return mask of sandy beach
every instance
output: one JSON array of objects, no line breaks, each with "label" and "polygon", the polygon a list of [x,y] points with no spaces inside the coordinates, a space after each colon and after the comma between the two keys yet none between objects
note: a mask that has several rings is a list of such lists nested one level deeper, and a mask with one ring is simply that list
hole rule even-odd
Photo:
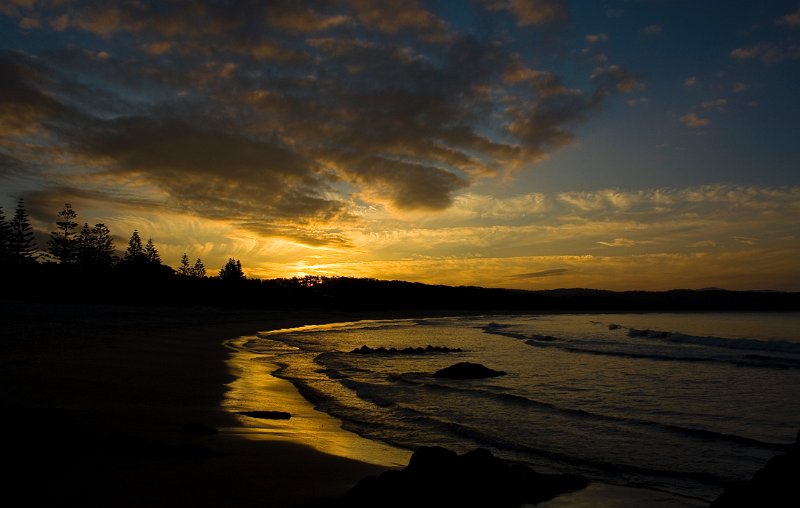
[{"label": "sandy beach", "polygon": [[[291,506],[343,493],[364,476],[386,470],[386,465],[370,464],[319,451],[301,442],[310,435],[292,427],[304,418],[283,422],[247,422],[222,405],[234,379],[228,362],[233,354],[224,341],[261,331],[329,321],[349,320],[357,316],[299,312],[293,313],[207,309],[53,305],[2,303],[0,314],[2,321],[2,360],[0,364],[5,438],[10,441],[15,468],[11,483],[33,504],[65,505],[69,504],[131,506]],[[264,409],[317,414],[284,380],[264,388],[275,393],[275,405]],[[353,448],[351,438],[360,439],[321,417],[304,420],[325,426],[330,451],[337,452],[336,442]],[[218,435],[194,435],[181,432],[182,425],[195,422],[221,429]]]}]

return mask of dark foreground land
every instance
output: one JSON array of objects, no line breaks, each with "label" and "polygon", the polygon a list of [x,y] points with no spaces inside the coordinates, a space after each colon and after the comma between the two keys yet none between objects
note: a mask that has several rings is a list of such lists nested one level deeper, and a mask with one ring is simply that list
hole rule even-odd
[{"label": "dark foreground land", "polygon": [[230,377],[225,364],[228,352],[221,343],[227,339],[265,329],[347,319],[333,314],[279,313],[201,308],[170,308],[40,304],[0,302],[0,409],[5,463],[10,472],[4,476],[4,496],[27,506],[289,506],[321,497],[341,495],[363,477],[386,469],[322,453],[288,441],[250,441],[224,432],[216,435],[187,431],[188,422],[222,429],[240,424],[219,405]]}]

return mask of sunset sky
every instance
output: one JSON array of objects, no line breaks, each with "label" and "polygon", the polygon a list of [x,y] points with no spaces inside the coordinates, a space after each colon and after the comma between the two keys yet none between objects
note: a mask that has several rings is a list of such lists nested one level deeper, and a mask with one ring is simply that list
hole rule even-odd
[{"label": "sunset sky", "polygon": [[726,288],[800,290],[800,1],[676,0],[479,0],[447,1],[379,0],[282,1],[130,1],[0,0],[0,202],[8,218],[20,196],[45,240],[65,202],[73,204],[81,222],[108,224],[121,250],[134,228],[155,241],[165,262],[176,267],[184,251],[214,272],[230,257],[239,258],[248,276],[338,275],[530,289],[577,287],[612,289]]}]

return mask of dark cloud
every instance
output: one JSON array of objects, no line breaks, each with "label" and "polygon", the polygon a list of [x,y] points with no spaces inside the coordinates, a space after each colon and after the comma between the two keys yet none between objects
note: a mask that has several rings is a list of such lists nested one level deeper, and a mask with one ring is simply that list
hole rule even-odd
[{"label": "dark cloud", "polygon": [[4,153],[0,151],[0,178],[18,174],[25,166],[24,162],[17,158]]},{"label": "dark cloud", "polygon": [[557,269],[552,269],[535,272],[517,274],[510,276],[510,278],[519,279],[531,279],[549,277],[563,275],[570,272],[571,270],[564,268],[559,268]]},{"label": "dark cloud", "polygon": [[348,165],[347,175],[361,186],[379,194],[388,196],[397,207],[404,209],[443,209],[450,206],[450,192],[466,186],[466,181],[453,173],[435,167],[378,157],[362,156]]},{"label": "dark cloud", "polygon": [[73,146],[88,156],[110,159],[110,171],[142,175],[167,190],[178,207],[216,218],[289,216],[293,217],[320,216],[328,217],[339,209],[339,203],[318,197],[317,193],[325,188],[325,183],[313,170],[314,163],[301,157],[298,153],[274,141],[252,139],[210,128],[203,128],[175,118],[131,117],[108,121],[99,121],[90,129],[76,134],[65,132],[63,136],[70,139]]},{"label": "dark cloud", "polygon": [[539,159],[553,149],[559,148],[571,142],[574,137],[566,126],[584,121],[589,113],[600,104],[605,96],[601,91],[588,97],[580,93],[556,95],[547,95],[537,102],[531,105],[523,101],[516,104],[512,111],[511,121],[506,127],[508,131],[518,138],[523,141],[523,148],[528,157],[535,160]]},{"label": "dark cloud", "polygon": [[[569,19],[565,0],[492,0],[466,6],[482,16],[503,18],[502,23],[486,23],[485,32],[459,33],[437,13],[438,3],[421,1],[325,0],[310,2],[101,2],[80,0],[72,2],[38,2],[5,15],[44,20],[32,33],[47,33],[49,40],[79,35],[83,46],[54,45],[34,58],[7,58],[0,63],[0,120],[3,131],[41,128],[63,165],[79,171],[87,166],[98,179],[136,178],[166,193],[164,206],[255,226],[271,220],[314,221],[346,216],[346,202],[352,199],[384,203],[402,210],[434,210],[449,207],[454,194],[478,179],[527,167],[572,140],[571,126],[586,119],[606,95],[596,87],[625,92],[640,86],[634,76],[615,66],[606,67],[595,78],[596,83],[568,84],[556,71],[537,67],[534,56],[520,54],[502,35],[511,22],[530,31],[541,25],[557,25]],[[23,158],[12,146],[5,155]],[[325,241],[338,241],[321,233]]]},{"label": "dark cloud", "polygon": [[45,94],[29,83],[46,79],[36,69],[28,65],[22,55],[7,55],[0,58],[0,118],[0,134],[7,136],[29,133],[39,128],[42,121],[47,118],[53,118],[63,113],[66,109],[57,101]]}]

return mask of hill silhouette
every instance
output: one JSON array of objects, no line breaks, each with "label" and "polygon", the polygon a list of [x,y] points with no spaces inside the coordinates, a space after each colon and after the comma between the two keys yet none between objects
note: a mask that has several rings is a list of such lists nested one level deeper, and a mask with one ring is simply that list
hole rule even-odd
[{"label": "hill silhouette", "polygon": [[121,304],[132,305],[239,307],[248,308],[323,309],[353,311],[392,310],[458,310],[539,312],[550,311],[593,312],[646,311],[800,311],[800,294],[768,291],[730,291],[718,289],[695,290],[681,289],[666,291],[613,291],[578,288],[532,291],[466,286],[431,285],[415,282],[342,277],[316,277],[261,279],[181,276],[165,265],[121,265],[87,271],[78,266],[34,263],[5,272],[2,299],[44,302]]}]

